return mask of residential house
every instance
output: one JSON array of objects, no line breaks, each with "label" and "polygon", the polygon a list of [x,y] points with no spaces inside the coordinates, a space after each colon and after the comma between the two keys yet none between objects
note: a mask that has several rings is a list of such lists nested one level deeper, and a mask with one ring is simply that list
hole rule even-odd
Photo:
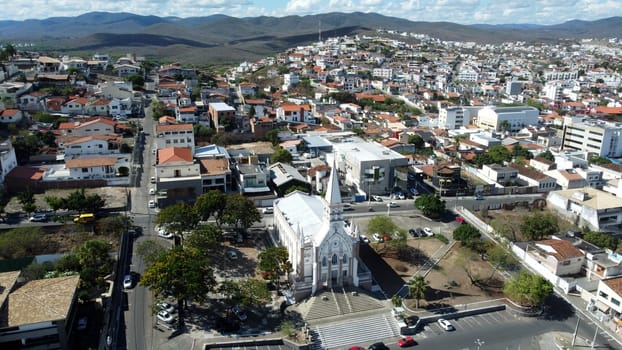
[{"label": "residential house", "polygon": [[235,118],[236,113],[235,108],[225,103],[221,102],[210,102],[208,109],[212,125],[217,131],[217,132],[221,130],[229,131],[233,130]]},{"label": "residential house", "polygon": [[518,172],[517,184],[525,186],[535,187],[537,192],[548,192],[555,189],[557,184],[555,179],[534,169],[533,169],[513,163],[508,166],[515,168]]},{"label": "residential house", "polygon": [[207,146],[199,147],[195,149],[194,157],[197,159],[201,167],[201,180],[203,194],[211,190],[218,190],[224,193],[228,193],[233,189],[232,176],[232,172],[230,166],[229,154],[223,147],[215,145],[209,145]]},{"label": "residential house", "polygon": [[573,169],[569,169],[567,170],[551,170],[546,172],[545,174],[554,178],[555,178],[559,187],[564,190],[571,189],[582,188],[586,186],[587,184],[586,180],[578,173]]},{"label": "residential house", "polygon": [[86,121],[64,122],[59,125],[58,129],[63,136],[68,136],[81,137],[95,135],[101,135],[114,134],[116,130],[116,125],[117,123],[107,118],[100,117]]},{"label": "residential house", "polygon": [[556,168],[556,165],[554,161],[551,161],[542,157],[536,157],[530,160],[529,161],[529,166],[543,173],[552,170]]},{"label": "residential house", "polygon": [[20,272],[15,271],[0,273],[0,348],[7,349],[42,348],[49,349],[71,349],[70,340],[75,329],[77,304],[78,303],[77,292],[80,277],[76,275],[46,279],[32,280],[22,284],[17,282]]},{"label": "residential house", "polygon": [[179,106],[178,105],[175,109],[175,116],[178,122],[183,123],[196,123],[197,119],[197,106],[192,105],[190,106],[183,107]]},{"label": "residential house", "polygon": [[585,258],[583,253],[569,241],[558,239],[550,239],[534,242],[532,247],[536,249],[530,249],[526,252],[542,266],[547,269],[556,276],[566,276],[580,274]]},{"label": "residential house", "polygon": [[276,112],[276,116],[278,120],[288,122],[298,123],[317,124],[316,118],[312,115],[310,106],[306,104],[285,104],[277,108]]},{"label": "residential house", "polygon": [[140,73],[141,68],[138,66],[130,64],[114,64],[114,69],[119,77],[125,77]]},{"label": "residential house", "polygon": [[23,112],[21,110],[15,109],[3,109],[5,110],[0,109],[0,123],[6,124],[11,123],[16,123],[22,120],[23,116]]},{"label": "residential house", "polygon": [[550,192],[547,197],[548,205],[556,211],[559,215],[568,219],[580,227],[588,226],[592,230],[605,230],[609,227],[618,227],[622,222],[622,199],[611,194],[594,188],[586,187],[578,190],[574,189],[562,190]]},{"label": "residential house", "polygon": [[117,162],[117,157],[89,157],[87,158],[74,158],[65,160],[65,167],[69,172],[69,179],[83,179],[85,180],[90,179],[106,179],[115,177],[117,172],[115,166]]},{"label": "residential house", "polygon": [[0,143],[0,185],[4,184],[4,180],[7,174],[13,170],[17,165],[15,150],[9,138]]},{"label": "residential house", "polygon": [[65,102],[61,108],[61,112],[67,114],[74,115],[83,114],[87,113],[86,108],[89,102],[88,98],[80,97],[75,97]]},{"label": "residential house", "polygon": [[237,182],[240,193],[248,195],[252,195],[265,194],[271,191],[268,185],[270,173],[264,169],[258,162],[258,158],[253,156],[249,156],[247,161],[238,161],[235,165],[237,176]]},{"label": "residential house", "polygon": [[84,111],[86,114],[98,116],[110,116],[110,108],[109,110],[110,101],[101,97],[100,99],[89,101],[84,105]]},{"label": "residential house", "polygon": [[496,164],[490,164],[488,165],[483,165],[480,173],[489,180],[499,184],[503,186],[513,185],[518,177],[518,170],[514,168],[510,167],[503,166]]},{"label": "residential house", "polygon": [[203,192],[201,180],[201,171],[199,163],[193,159],[193,153],[191,147],[170,147],[157,150],[157,163],[155,167],[156,179],[156,190],[160,193],[166,193],[166,197],[158,198],[158,205],[163,206],[171,204],[180,200],[187,201],[193,200]]},{"label": "residential house", "polygon": [[35,91],[27,93],[21,95],[18,99],[18,105],[21,110],[29,111],[33,112],[45,110],[45,101],[46,93],[39,91]]},{"label": "residential house", "polygon": [[195,141],[193,129],[193,124],[172,124],[164,125],[158,124],[156,127],[156,149],[161,149],[173,147],[185,147],[190,148],[192,153],[194,153],[195,145]]},{"label": "residential house", "polygon": [[61,68],[61,61],[57,59],[51,57],[45,56],[39,56],[37,59],[37,64],[36,71],[39,73],[56,73],[60,72]]},{"label": "residential house", "polygon": [[270,179],[274,189],[277,193],[279,197],[281,197],[290,192],[289,190],[294,187],[304,192],[311,193],[311,186],[301,174],[291,165],[284,163],[277,162],[277,163],[270,165],[268,168]]},{"label": "residential house", "polygon": [[59,154],[64,154],[64,159],[69,159],[87,155],[93,155],[98,154],[103,155],[108,154],[119,153],[120,145],[122,141],[121,137],[115,134],[109,135],[96,135],[77,137],[58,136],[56,140],[59,150]]},{"label": "residential house", "polygon": [[614,278],[604,279],[599,281],[596,296],[588,305],[588,309],[598,309],[603,313],[611,317],[613,321],[617,325],[622,324],[622,276],[612,277]]}]

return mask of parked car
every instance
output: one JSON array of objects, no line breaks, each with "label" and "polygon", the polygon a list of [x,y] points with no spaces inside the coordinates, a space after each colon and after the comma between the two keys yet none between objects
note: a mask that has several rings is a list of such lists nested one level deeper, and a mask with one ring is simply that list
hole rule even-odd
[{"label": "parked car", "polygon": [[170,314],[175,312],[175,307],[169,303],[164,301],[157,303],[157,306],[159,310],[163,310],[169,313]]},{"label": "parked car", "polygon": [[397,344],[401,347],[407,347],[416,345],[416,342],[413,337],[409,336],[401,338],[397,341]]},{"label": "parked car", "polygon": [[351,211],[355,209],[351,206],[353,205],[348,204],[344,204],[342,208],[343,208],[343,211]]},{"label": "parked car", "polygon": [[88,317],[81,317],[83,318],[79,318],[78,320],[76,329],[80,331],[83,330],[85,330],[87,327],[88,321]]},{"label": "parked car", "polygon": [[417,237],[419,236],[417,230],[416,230],[412,228],[410,229],[409,229],[408,233],[413,237]]},{"label": "parked car", "polygon": [[354,346],[352,347],[351,347],[347,350],[365,350],[365,348],[360,346]]},{"label": "parked car", "polygon": [[424,227],[423,229],[423,233],[424,232],[426,236],[430,237],[434,235],[434,234],[431,228],[427,227]]},{"label": "parked car", "polygon": [[370,240],[364,235],[360,235],[359,238],[361,242],[368,244],[370,243]]},{"label": "parked car", "polygon": [[262,209],[263,214],[273,214],[273,207],[265,207],[267,208],[263,208],[263,211]]},{"label": "parked car", "polygon": [[155,195],[156,193],[156,192],[155,188],[150,188],[149,190],[149,194],[151,195]]},{"label": "parked car", "polygon": [[167,239],[171,239],[174,237],[173,233],[167,230],[165,229],[167,228],[161,228],[156,232],[158,232],[158,236]]},{"label": "parked car", "polygon": [[236,251],[232,250],[228,250],[227,253],[227,257],[232,260],[234,260],[238,259],[238,255]]},{"label": "parked car", "polygon": [[240,321],[244,321],[247,319],[247,315],[245,314],[243,310],[241,310],[239,306],[235,305],[237,306],[233,306],[232,309],[233,312]]},{"label": "parked car", "polygon": [[437,321],[439,325],[442,328],[446,331],[450,331],[454,330],[454,329],[453,325],[447,320],[442,318]]},{"label": "parked car", "polygon": [[389,350],[389,348],[382,342],[378,342],[373,344],[368,347],[368,350]]},{"label": "parked car", "polygon": [[154,200],[149,200],[148,205],[149,208],[156,208],[156,201]]},{"label": "parked car", "polygon": [[474,199],[477,200],[483,200],[484,198],[484,197],[481,193],[477,193],[474,195]]},{"label": "parked car", "polygon": [[412,195],[414,196],[418,196],[419,194],[419,192],[414,188],[410,188],[409,190]]},{"label": "parked car", "polygon": [[156,182],[156,178],[154,177],[150,177],[150,183],[155,184]]},{"label": "parked car", "polygon": [[381,197],[377,195],[373,195],[372,198],[373,201],[381,202],[383,201],[382,197]]},{"label": "parked car", "polygon": [[125,275],[123,281],[123,286],[125,289],[129,289],[133,287],[133,278],[131,274],[127,274],[129,275]]},{"label": "parked car", "polygon": [[157,314],[157,318],[161,321],[165,322],[166,323],[172,323],[176,320],[175,319],[170,313],[165,310],[160,310]]},{"label": "parked car", "polygon": [[48,218],[46,214],[42,213],[36,213],[30,217],[29,220],[31,222],[43,222],[47,221]]},{"label": "parked car", "polygon": [[374,240],[374,241],[378,242],[382,242],[384,241],[383,236],[378,233],[374,233],[372,236]]}]

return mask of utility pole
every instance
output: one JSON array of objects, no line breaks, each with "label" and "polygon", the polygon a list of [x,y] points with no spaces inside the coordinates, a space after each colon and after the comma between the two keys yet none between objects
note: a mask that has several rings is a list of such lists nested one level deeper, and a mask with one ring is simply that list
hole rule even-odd
[{"label": "utility pole", "polygon": [[578,331],[580,320],[579,316],[578,318],[577,316],[577,323],[574,331],[572,340],[571,345],[572,346],[574,347]]}]

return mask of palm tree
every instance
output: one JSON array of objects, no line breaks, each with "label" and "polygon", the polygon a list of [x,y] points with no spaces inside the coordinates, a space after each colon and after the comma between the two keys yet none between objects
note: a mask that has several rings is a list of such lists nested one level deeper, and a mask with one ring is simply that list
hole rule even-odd
[{"label": "palm tree", "polygon": [[415,298],[416,302],[416,308],[419,308],[419,300],[425,298],[425,292],[428,286],[429,282],[422,276],[414,276],[408,283],[408,287],[409,293],[411,297]]}]

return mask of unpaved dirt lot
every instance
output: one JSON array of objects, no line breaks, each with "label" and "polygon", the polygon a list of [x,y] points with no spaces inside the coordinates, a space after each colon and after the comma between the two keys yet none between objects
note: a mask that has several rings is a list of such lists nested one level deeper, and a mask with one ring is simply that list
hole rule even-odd
[{"label": "unpaved dirt lot", "polygon": [[[100,188],[96,188],[84,189],[87,195],[96,193],[106,201],[105,208],[120,208],[126,205],[126,187],[102,187]],[[51,189],[42,194],[34,194],[36,207],[37,205],[37,210],[49,210],[50,208],[45,199],[45,197],[66,197],[71,193],[77,190],[74,189],[59,190]],[[5,213],[17,213],[21,212],[21,205],[16,197],[13,196],[5,207]]]}]

